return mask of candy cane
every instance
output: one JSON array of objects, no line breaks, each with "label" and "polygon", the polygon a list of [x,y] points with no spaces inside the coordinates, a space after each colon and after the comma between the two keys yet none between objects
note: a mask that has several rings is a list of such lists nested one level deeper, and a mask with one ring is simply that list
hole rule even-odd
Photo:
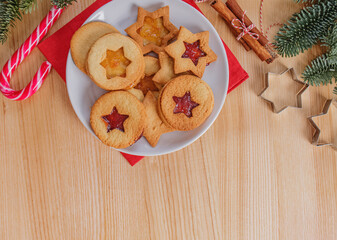
[{"label": "candy cane", "polygon": [[33,78],[27,86],[21,90],[17,91],[12,89],[10,86],[10,81],[12,74],[18,66],[30,53],[39,43],[60,16],[63,11],[61,8],[57,8],[54,6],[29,37],[21,46],[12,56],[3,67],[0,77],[0,90],[3,94],[3,95],[12,100],[18,101],[19,100],[24,100],[28,98],[34,94],[41,86],[51,69],[52,65],[47,61],[44,62],[36,73]]}]

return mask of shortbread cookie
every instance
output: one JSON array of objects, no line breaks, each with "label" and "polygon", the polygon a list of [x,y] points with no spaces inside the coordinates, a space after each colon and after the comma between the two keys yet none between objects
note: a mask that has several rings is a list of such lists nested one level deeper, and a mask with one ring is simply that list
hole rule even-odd
[{"label": "shortbread cookie", "polygon": [[138,13],[137,22],[130,26],[125,30],[141,47],[143,51],[143,54],[153,51],[157,53],[164,51],[164,47],[167,46],[168,41],[175,37],[178,31],[178,30],[169,20],[169,6],[166,6],[159,9],[154,12],[149,12],[139,6]]},{"label": "shortbread cookie", "polygon": [[144,100],[144,96],[143,92],[139,89],[133,88],[129,89],[127,91],[137,97],[138,100],[142,102]]},{"label": "shortbread cookie", "polygon": [[119,33],[119,31],[111,25],[103,22],[91,22],[84,25],[77,30],[74,34],[71,40],[70,45],[70,49],[73,60],[75,64],[82,72],[86,73],[86,61],[88,53],[91,47],[98,39],[106,34],[111,33]]},{"label": "shortbread cookie", "polygon": [[143,103],[145,108],[146,114],[146,122],[143,135],[145,137],[152,147],[156,146],[162,134],[174,131],[175,130],[165,125],[160,118],[157,111],[157,100],[155,96],[153,95],[151,91],[149,91],[145,97]]},{"label": "shortbread cookie", "polygon": [[125,148],[135,143],[142,135],[145,125],[146,113],[143,105],[135,96],[128,92],[124,91],[114,91],[105,94],[96,101],[91,110],[90,123],[93,130],[99,139],[106,145],[116,148]]},{"label": "shortbread cookie", "polygon": [[174,70],[176,74],[189,71],[198,76],[202,78],[206,65],[212,62],[216,61],[217,57],[216,55],[209,46],[209,32],[207,31],[194,34],[185,28],[181,27],[176,41],[166,47],[165,46],[165,50],[174,60]]},{"label": "shortbread cookie", "polygon": [[100,87],[106,90],[110,90],[129,89],[136,85],[144,74],[145,64],[143,55],[139,46],[134,40],[126,36],[116,33],[111,33],[102,37],[95,42],[88,53],[87,64],[87,73],[94,82]]},{"label": "shortbread cookie", "polygon": [[164,122],[174,129],[180,130],[182,131],[191,130],[201,125],[206,120],[213,110],[214,100],[213,92],[206,82],[205,82],[199,78],[192,75],[182,75],[172,80],[163,88],[159,97],[159,114],[163,121]]},{"label": "shortbread cookie", "polygon": [[158,55],[160,68],[154,76],[153,79],[154,82],[164,85],[172,79],[178,76],[178,75],[174,73],[174,62],[172,58],[167,54],[164,52],[160,52]]},{"label": "shortbread cookie", "polygon": [[155,74],[159,71],[160,68],[159,61],[157,58],[150,56],[146,56],[144,57],[145,65],[145,75],[147,76],[151,76]]}]

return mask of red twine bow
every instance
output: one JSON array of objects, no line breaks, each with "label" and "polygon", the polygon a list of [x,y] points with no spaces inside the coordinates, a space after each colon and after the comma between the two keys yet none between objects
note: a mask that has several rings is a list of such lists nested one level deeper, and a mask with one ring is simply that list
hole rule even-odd
[{"label": "red twine bow", "polygon": [[[252,24],[248,27],[246,26],[244,18],[246,14],[246,12],[245,10],[242,17],[242,21],[241,21],[238,19],[233,19],[231,23],[235,29],[236,28],[242,30],[242,32],[238,35],[239,36],[235,39],[240,40],[244,35],[248,34],[253,38],[257,40],[259,39],[259,35],[250,31],[254,28],[256,27],[254,26],[256,25]],[[235,25],[235,21],[240,22],[238,23],[242,26],[237,26]]]}]

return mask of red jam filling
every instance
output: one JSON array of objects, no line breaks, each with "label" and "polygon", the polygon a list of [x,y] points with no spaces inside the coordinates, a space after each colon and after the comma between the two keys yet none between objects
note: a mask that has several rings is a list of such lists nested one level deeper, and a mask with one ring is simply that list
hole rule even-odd
[{"label": "red jam filling", "polygon": [[197,42],[192,43],[188,43],[184,42],[185,48],[186,49],[183,55],[182,54],[182,58],[190,58],[196,67],[198,63],[198,62],[201,57],[205,57],[206,55],[206,53],[201,50],[200,45],[200,40],[195,41]]},{"label": "red jam filling", "polygon": [[148,91],[157,91],[159,90],[152,80],[152,77],[146,76],[134,87],[137,89],[141,90],[143,92],[144,96],[146,95]]},{"label": "red jam filling", "polygon": [[191,97],[190,92],[186,92],[184,96],[183,97],[179,97],[173,96],[173,99],[176,104],[176,105],[173,111],[174,114],[180,113],[184,113],[188,118],[192,117],[192,111],[195,107],[199,106],[199,104],[191,100]]},{"label": "red jam filling", "polygon": [[112,111],[109,115],[102,116],[102,118],[107,124],[107,133],[115,129],[117,129],[123,132],[124,132],[124,121],[130,116],[126,115],[123,115],[119,114],[115,106]]}]

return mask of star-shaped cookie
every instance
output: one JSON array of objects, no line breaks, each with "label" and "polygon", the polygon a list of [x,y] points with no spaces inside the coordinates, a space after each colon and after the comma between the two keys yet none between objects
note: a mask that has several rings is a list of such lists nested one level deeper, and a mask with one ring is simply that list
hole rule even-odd
[{"label": "star-shaped cookie", "polygon": [[201,78],[205,70],[207,64],[216,61],[217,56],[209,46],[209,32],[207,31],[201,32],[194,34],[184,27],[181,27],[176,41],[166,47],[165,46],[165,50],[174,60],[174,68],[175,74],[190,71],[194,74]]},{"label": "star-shaped cookie", "polygon": [[155,96],[153,95],[151,91],[149,91],[146,95],[143,102],[147,116],[144,130],[143,135],[145,137],[152,147],[156,146],[162,134],[174,131],[173,129],[165,125],[161,119],[158,114],[157,107],[157,100]]},{"label": "star-shaped cookie", "polygon": [[[319,114],[308,118],[309,121],[315,130],[312,141],[312,144],[318,146],[330,146],[337,150],[337,124],[336,126],[337,118],[337,102],[331,99],[326,101],[325,105],[324,105],[322,113]],[[328,127],[328,122],[330,123]]]},{"label": "star-shaped cookie", "polygon": [[164,52],[160,52],[158,55],[159,59],[159,63],[160,67],[159,71],[153,76],[153,81],[158,83],[161,84],[165,84],[171,80],[172,79],[178,76],[178,75],[174,73],[174,62],[172,58]]},{"label": "star-shaped cookie", "polygon": [[158,53],[164,51],[164,47],[167,46],[168,41],[175,37],[178,31],[178,30],[169,20],[169,6],[166,6],[159,9],[154,12],[149,12],[139,6],[138,13],[137,22],[125,29],[126,33],[132,37],[142,48],[144,54],[148,53],[152,51]]}]

